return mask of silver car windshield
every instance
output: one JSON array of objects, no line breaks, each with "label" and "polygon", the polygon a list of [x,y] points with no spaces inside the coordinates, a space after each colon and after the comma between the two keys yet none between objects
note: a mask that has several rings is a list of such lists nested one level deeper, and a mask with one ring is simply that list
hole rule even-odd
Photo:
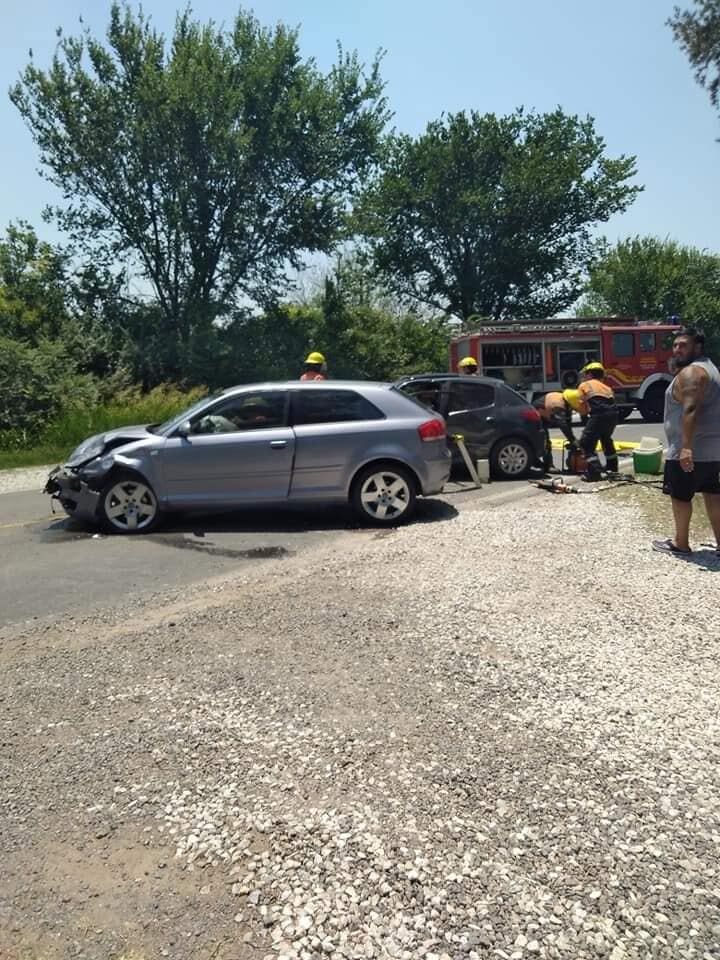
[{"label": "silver car windshield", "polygon": [[153,427],[152,432],[162,435],[167,435],[175,428],[185,421],[191,419],[194,414],[221,395],[220,391],[206,396],[182,412],[169,419],[163,423]]}]

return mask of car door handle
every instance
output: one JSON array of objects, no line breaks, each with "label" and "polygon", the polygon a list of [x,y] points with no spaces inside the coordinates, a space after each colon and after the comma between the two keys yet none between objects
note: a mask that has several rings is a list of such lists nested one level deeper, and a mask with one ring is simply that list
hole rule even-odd
[{"label": "car door handle", "polygon": [[287,445],[287,440],[275,440],[270,442],[270,447],[274,449],[284,449]]},{"label": "car door handle", "polygon": [[495,422],[495,417],[491,416],[486,416],[485,418],[486,422],[492,423],[490,422]]}]

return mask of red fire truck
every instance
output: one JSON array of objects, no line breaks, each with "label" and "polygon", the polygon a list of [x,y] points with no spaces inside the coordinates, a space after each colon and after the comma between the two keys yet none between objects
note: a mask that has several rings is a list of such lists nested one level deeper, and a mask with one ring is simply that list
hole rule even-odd
[{"label": "red fire truck", "polygon": [[678,325],[644,323],[630,317],[597,317],[589,318],[522,320],[486,325],[474,332],[457,335],[450,342],[450,370],[456,372],[458,362],[469,355],[478,360],[480,374],[501,379],[531,400],[543,392],[577,386],[579,371],[589,360],[600,360],[605,367],[607,381],[615,391],[622,417],[626,417],[637,407],[647,422],[661,422],[663,415],[665,390],[672,378],[670,367],[673,335]]}]

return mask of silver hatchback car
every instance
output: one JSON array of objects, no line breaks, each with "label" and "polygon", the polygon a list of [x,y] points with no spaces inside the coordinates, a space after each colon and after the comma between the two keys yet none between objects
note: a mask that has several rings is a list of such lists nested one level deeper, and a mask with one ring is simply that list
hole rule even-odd
[{"label": "silver hatchback car", "polygon": [[238,386],[208,397],[164,424],[121,428],[89,438],[74,451],[64,466],[53,469],[44,491],[59,501],[69,515],[100,524],[110,532],[135,533],[152,531],[165,512],[191,510],[228,510],[254,504],[349,502],[364,521],[380,525],[392,525],[410,518],[417,496],[440,493],[449,476],[451,462],[444,420],[390,385],[359,382],[292,382]]}]

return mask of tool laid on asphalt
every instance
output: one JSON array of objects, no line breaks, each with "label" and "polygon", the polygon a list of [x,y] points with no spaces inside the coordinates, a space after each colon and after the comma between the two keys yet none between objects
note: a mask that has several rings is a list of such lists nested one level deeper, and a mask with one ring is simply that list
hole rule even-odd
[{"label": "tool laid on asphalt", "polygon": [[476,487],[480,489],[482,485],[476,468],[468,451],[464,442],[464,435],[460,434],[455,434],[451,436],[452,441],[455,442],[459,449],[469,473]]},{"label": "tool laid on asphalt", "polygon": [[565,483],[559,476],[551,480],[547,479],[536,481],[531,481],[531,484],[535,486],[539,489],[545,490],[552,493],[559,494],[579,493],[578,488]]}]

